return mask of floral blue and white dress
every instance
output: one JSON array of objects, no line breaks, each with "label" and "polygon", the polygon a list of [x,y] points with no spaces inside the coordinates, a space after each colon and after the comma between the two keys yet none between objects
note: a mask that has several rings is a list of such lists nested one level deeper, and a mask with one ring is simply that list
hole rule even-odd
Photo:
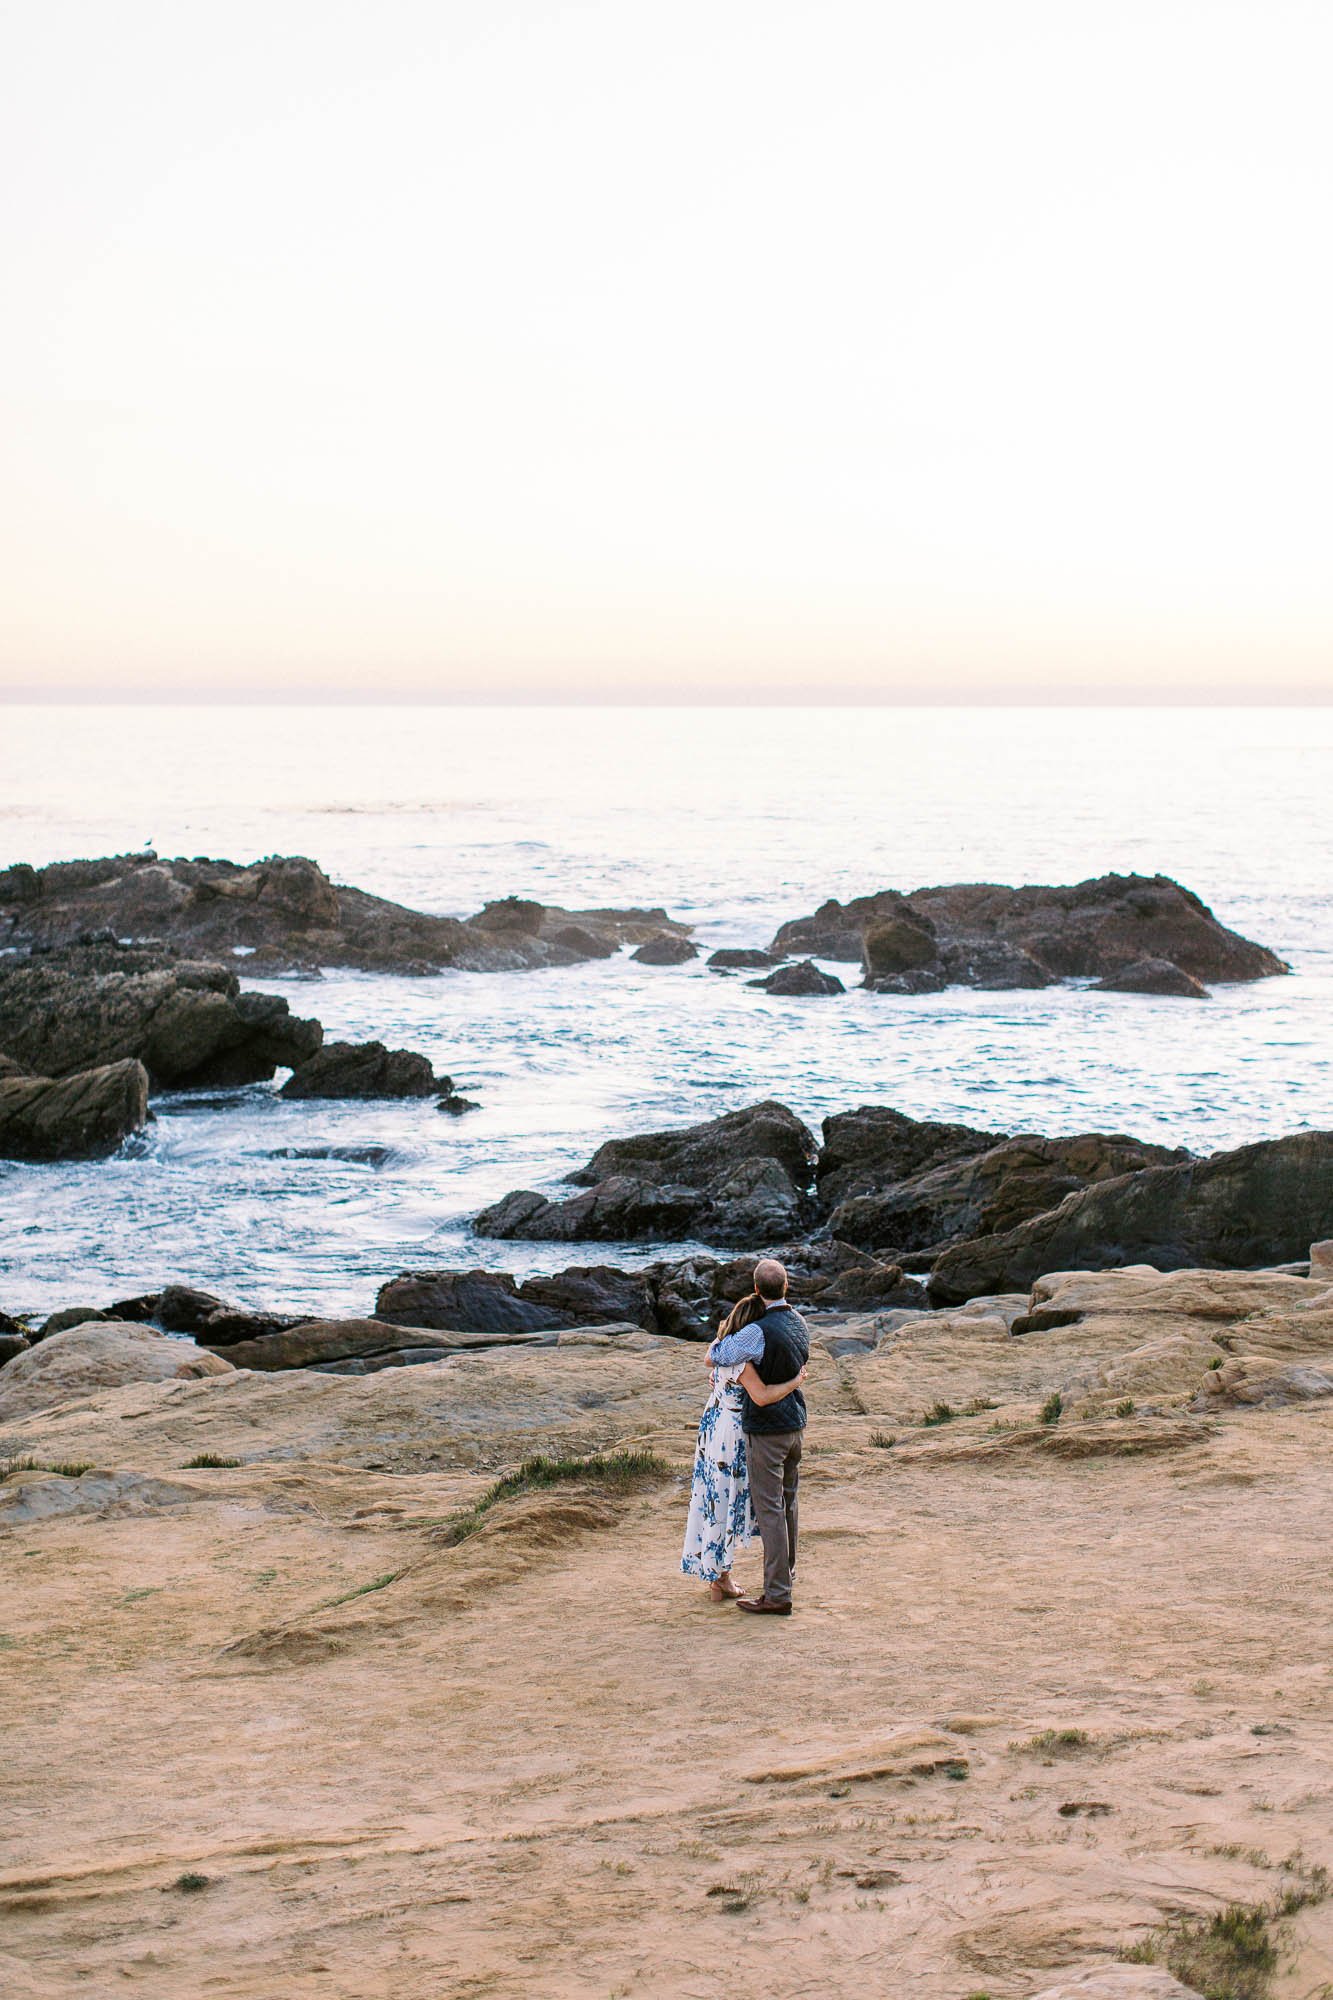
[{"label": "floral blue and white dress", "polygon": [[693,1471],[691,1499],[681,1564],[682,1572],[712,1582],[731,1568],[736,1551],[750,1543],[759,1531],[751,1499],[744,1436],[741,1426],[744,1393],[736,1386],[745,1364],[713,1370],[712,1390],[701,1419]]}]

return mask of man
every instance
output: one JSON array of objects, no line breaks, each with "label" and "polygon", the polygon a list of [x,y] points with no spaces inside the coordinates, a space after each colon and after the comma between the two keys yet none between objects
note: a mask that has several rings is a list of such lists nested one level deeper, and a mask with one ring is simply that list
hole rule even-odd
[{"label": "man", "polygon": [[[786,1616],[792,1613],[792,1584],[797,1550],[799,1466],[807,1414],[803,1395],[798,1388],[778,1402],[762,1408],[746,1395],[741,1421],[745,1437],[751,1495],[764,1547],[764,1583],[761,1597],[740,1597],[738,1608],[752,1614]],[[713,1343],[708,1360],[720,1366],[750,1361],[764,1385],[781,1384],[799,1375],[809,1359],[809,1330],[803,1318],[787,1301],[787,1274],[779,1261],[765,1257],[754,1270],[754,1289],[765,1306],[761,1316],[739,1331]]]}]

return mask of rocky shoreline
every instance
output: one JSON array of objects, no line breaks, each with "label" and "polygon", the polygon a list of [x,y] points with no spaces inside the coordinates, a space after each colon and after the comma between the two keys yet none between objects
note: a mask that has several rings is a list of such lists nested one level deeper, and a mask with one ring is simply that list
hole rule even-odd
[{"label": "rocky shoreline", "polygon": [[40,1323],[7,1319],[0,1365],[85,1320],[148,1325],[260,1370],[314,1367],[353,1373],[436,1360],[467,1347],[613,1327],[702,1342],[749,1285],[755,1255],[771,1252],[787,1263],[797,1304],[811,1313],[929,1311],[1027,1291],[1043,1274],[1062,1269],[1306,1269],[1310,1245],[1333,1237],[1333,1132],[1302,1132],[1201,1158],[1113,1133],[1048,1138],[912,1119],[888,1106],[865,1106],[824,1120],[821,1141],[784,1105],[770,1101],[694,1126],[606,1141],[569,1180],[582,1191],[564,1198],[518,1190],[475,1218],[477,1234],[550,1242],[711,1240],[724,1254],[664,1253],[640,1268],[585,1263],[521,1280],[503,1271],[453,1268],[405,1271],[385,1281],[365,1317],[330,1319],[240,1307],[183,1283],[98,1307],[71,1304]]},{"label": "rocky shoreline", "polygon": [[[462,919],[419,912],[333,881],[309,857],[274,857],[248,864],[200,858],[164,860],[148,852],[42,866],[15,864],[0,872],[0,949],[59,949],[96,935],[113,941],[165,943],[194,958],[245,953],[252,974],[311,972],[325,966],[422,974],[451,969],[484,973],[557,968],[615,955],[627,947],[636,962],[661,968],[683,965],[699,955],[688,926],[658,908],[568,910],[511,894]],[[1196,993],[1202,985],[1277,976],[1290,969],[1277,954],[1226,929],[1195,894],[1168,878],[1109,875],[1066,886],[949,885],[824,902],[814,914],[783,923],[767,950],[743,945],[715,950],[707,964],[717,973],[758,969],[769,991],[811,994],[845,990],[832,974],[819,986],[785,962],[821,959],[859,963],[866,987],[886,994],[936,991],[953,984],[1004,990],[1078,979],[1114,982],[1105,990]]]}]

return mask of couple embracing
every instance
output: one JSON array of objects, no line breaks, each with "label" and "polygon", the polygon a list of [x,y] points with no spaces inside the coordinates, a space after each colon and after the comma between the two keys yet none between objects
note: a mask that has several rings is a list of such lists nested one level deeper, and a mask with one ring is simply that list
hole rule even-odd
[{"label": "couple embracing", "polygon": [[[753,1292],[736,1304],[707,1353],[713,1387],[700,1424],[682,1564],[683,1573],[707,1580],[714,1602],[735,1600],[742,1612],[790,1616],[797,1549],[799,1463],[807,1414],[801,1388],[809,1353],[809,1332],[804,1320],[787,1301],[787,1275],[781,1263],[765,1258],[755,1267]],[[759,1533],[764,1551],[763,1595],[746,1597],[731,1578],[735,1551]]]}]

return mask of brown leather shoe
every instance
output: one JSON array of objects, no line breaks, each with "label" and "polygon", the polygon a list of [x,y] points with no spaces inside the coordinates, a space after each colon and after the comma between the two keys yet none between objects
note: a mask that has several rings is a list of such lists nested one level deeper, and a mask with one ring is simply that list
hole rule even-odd
[{"label": "brown leather shoe", "polygon": [[742,1597],[738,1599],[738,1609],[745,1612],[759,1614],[787,1616],[792,1614],[793,1607],[790,1601],[782,1602],[772,1601],[762,1596],[758,1598]]}]

